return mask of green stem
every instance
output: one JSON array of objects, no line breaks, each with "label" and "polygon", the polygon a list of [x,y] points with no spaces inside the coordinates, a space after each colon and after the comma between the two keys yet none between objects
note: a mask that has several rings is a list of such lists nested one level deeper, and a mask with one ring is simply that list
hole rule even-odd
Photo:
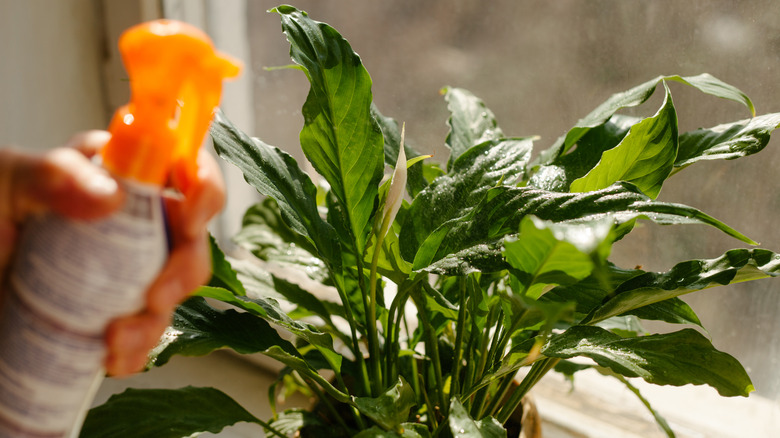
[{"label": "green stem", "polygon": [[336,287],[345,310],[345,316],[350,328],[352,345],[352,352],[358,363],[361,373],[361,377],[360,381],[362,388],[364,394],[368,394],[370,386],[367,372],[367,368],[359,344],[359,338],[357,334],[357,324],[355,321],[354,316],[349,299],[347,297],[346,292],[341,275],[335,275],[333,270],[330,269],[332,277],[336,279]]},{"label": "green stem", "polygon": [[[461,388],[460,394],[462,395],[467,392],[467,389],[471,388],[473,384],[475,363],[473,355],[466,361],[466,368],[464,372],[465,378]],[[472,320],[471,328],[465,350],[471,352],[475,351],[475,343],[478,338],[478,334],[479,332],[475,322]],[[468,411],[469,408],[470,400],[468,399],[463,400],[464,406]]]},{"label": "green stem", "polygon": [[419,385],[423,389],[420,393],[422,394],[424,401],[428,411],[428,418],[430,425],[431,430],[438,430],[438,422],[436,418],[436,412],[435,408],[427,394],[427,385],[424,377],[421,373],[417,373],[418,380],[420,380]]},{"label": "green stem", "polygon": [[398,377],[398,363],[400,351],[400,342],[401,322],[405,316],[404,307],[408,294],[407,290],[398,293],[392,303],[390,313],[388,317],[388,321],[393,320],[393,324],[388,333],[388,339],[386,342],[385,363],[386,369],[385,376],[388,381],[397,381]]},{"label": "green stem", "polygon": [[[369,276],[369,297],[366,309],[367,313],[366,328],[367,328],[369,352],[369,359],[371,370],[371,387],[373,396],[378,397],[381,393],[384,386],[382,380],[381,363],[377,325],[376,309],[377,301],[376,297],[377,289],[377,267],[381,244],[383,240],[383,236],[377,236],[377,241],[373,253]],[[359,272],[360,278],[362,278],[362,272]]]},{"label": "green stem", "polygon": [[488,346],[490,339],[490,329],[495,321],[497,305],[489,310],[489,312],[482,335],[479,346],[479,361],[477,366],[474,370],[474,374],[472,382],[476,381],[476,376],[482,376],[488,359]]},{"label": "green stem", "polygon": [[426,350],[429,354],[433,367],[437,390],[440,409],[444,412],[446,417],[447,406],[445,404],[445,399],[444,384],[439,353],[438,344],[436,337],[428,316],[423,300],[418,291],[413,297],[419,310],[419,315],[420,321],[423,327],[423,331],[426,338]]},{"label": "green stem", "polygon": [[254,421],[266,430],[277,436],[281,438],[287,438],[287,436],[277,430],[268,423],[258,419],[254,419],[256,420]]},{"label": "green stem", "polygon": [[460,277],[459,284],[460,293],[458,307],[458,319],[456,325],[456,334],[454,358],[455,362],[452,377],[451,394],[459,395],[461,390],[460,385],[460,376],[463,359],[463,338],[465,329],[466,315],[466,277]]},{"label": "green stem", "polygon": [[[332,404],[330,398],[325,395],[314,382],[306,378],[302,378],[306,384],[316,395],[319,401],[324,404],[325,408],[329,411],[331,415],[342,428],[348,436],[350,434],[349,429],[344,420]],[[363,423],[359,413],[354,407],[350,406],[350,410],[357,423],[362,428]]]},{"label": "green stem", "polygon": [[522,402],[522,399],[535,384],[561,360],[557,358],[545,358],[534,363],[529,372],[521,382],[508,401],[501,410],[496,418],[503,425]]},{"label": "green stem", "polygon": [[501,403],[504,399],[514,380],[514,374],[502,378],[502,382],[498,387],[494,395],[487,406],[480,414],[478,418],[483,418],[488,415],[495,416],[496,412],[501,405]]}]

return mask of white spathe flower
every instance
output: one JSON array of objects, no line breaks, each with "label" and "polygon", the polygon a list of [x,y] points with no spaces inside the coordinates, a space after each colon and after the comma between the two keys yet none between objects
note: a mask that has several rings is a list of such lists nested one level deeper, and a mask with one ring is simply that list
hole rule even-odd
[{"label": "white spathe flower", "polygon": [[405,131],[405,124],[402,124],[401,139],[398,157],[396,163],[392,176],[384,208],[384,214],[379,236],[384,237],[388,231],[396,216],[402,204],[404,196],[407,179],[407,161],[404,147]]}]

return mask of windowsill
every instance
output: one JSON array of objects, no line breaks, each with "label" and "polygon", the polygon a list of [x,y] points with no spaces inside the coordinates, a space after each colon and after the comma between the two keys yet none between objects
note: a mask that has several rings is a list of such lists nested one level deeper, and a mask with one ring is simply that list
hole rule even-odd
[{"label": "windowsill", "polygon": [[[545,424],[545,438],[643,438],[666,437],[648,411],[628,389],[615,379],[601,375],[594,371],[583,371],[575,374],[574,389],[560,374],[552,373],[544,378],[531,392]],[[641,393],[668,422],[678,438],[736,438],[773,436],[780,427],[780,405],[760,396],[727,398],[719,396],[713,388],[700,386],[668,387],[649,384],[639,379],[632,379],[631,383],[640,389]]]}]

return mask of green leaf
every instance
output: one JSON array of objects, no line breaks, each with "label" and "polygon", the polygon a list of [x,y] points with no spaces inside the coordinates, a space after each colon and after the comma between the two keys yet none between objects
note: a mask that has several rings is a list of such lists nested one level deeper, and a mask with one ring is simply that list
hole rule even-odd
[{"label": "green leaf", "polygon": [[693,329],[688,329],[668,334],[660,334],[634,338],[623,338],[604,329],[590,326],[575,326],[563,333],[555,336],[542,348],[542,354],[551,357],[567,359],[578,356],[584,356],[592,359],[600,365],[626,377],[641,377],[649,383],[678,386],[689,384],[699,385],[706,384],[712,386],[723,396],[747,396],[754,388],[746,372],[735,358],[714,348],[709,340]]},{"label": "green leaf", "polygon": [[416,396],[411,386],[400,376],[399,381],[394,385],[378,397],[374,398],[364,397],[354,397],[354,403],[360,412],[370,418],[383,428],[401,433],[403,430],[402,424],[408,420],[410,409],[416,405]]},{"label": "green leaf", "polygon": [[662,79],[671,80],[691,86],[699,90],[704,93],[717,97],[743,104],[749,111],[751,116],[755,116],[755,109],[753,104],[749,97],[737,88],[718,79],[707,73],[704,73],[696,76],[682,77],[677,75],[667,76]]},{"label": "green leaf", "polygon": [[211,258],[212,262],[212,278],[210,282],[211,286],[226,288],[236,295],[246,295],[246,291],[242,283],[239,279],[235,271],[223,252],[218,245],[215,238],[210,233],[209,237]]},{"label": "green leaf", "polygon": [[318,252],[311,244],[311,242],[287,226],[282,218],[278,204],[271,198],[267,198],[261,202],[247,209],[243,217],[241,230],[232,238],[236,243],[262,260],[303,270],[313,279],[322,279],[327,275],[326,266],[320,259],[314,256]]},{"label": "green leaf", "polygon": [[332,336],[321,331],[311,324],[301,321],[292,320],[282,309],[276,299],[268,297],[259,297],[255,298],[234,296],[227,291],[214,288],[202,287],[196,292],[199,296],[216,299],[240,308],[260,317],[273,324],[286,330],[312,345],[325,357],[332,369],[336,372],[340,371],[342,356],[334,349]]},{"label": "green leaf", "polygon": [[[508,238],[504,241],[506,261],[514,268],[512,272],[522,285],[521,295],[536,299],[542,295],[543,289],[551,285],[571,285],[589,276],[597,264],[605,261],[611,241],[608,240],[613,223],[608,219],[590,223],[561,225],[543,221],[533,216],[527,216],[521,221],[519,236]],[[601,260],[594,260],[599,253]]]},{"label": "green leaf", "polygon": [[576,149],[555,159],[552,163],[540,167],[529,180],[527,184],[544,190],[562,192],[568,191],[572,181],[585,175],[598,164],[604,152],[617,146],[624,138],[632,126],[640,122],[639,118],[615,114],[603,124],[588,130],[578,142]]},{"label": "green leaf", "polygon": [[478,144],[503,138],[503,134],[492,111],[488,108],[484,102],[466,89],[445,87],[442,91],[448,104],[451,115],[447,123],[450,128],[445,143],[450,149],[450,156],[447,167],[448,171],[452,170],[454,162],[464,153]]},{"label": "green leaf", "polygon": [[466,437],[499,438],[507,438],[507,432],[499,422],[494,417],[486,417],[478,421],[473,420],[469,414],[457,398],[453,397],[450,406],[449,425],[452,436],[457,438]]},{"label": "green leaf", "polygon": [[596,308],[602,305],[609,294],[611,294],[620,284],[633,277],[644,273],[645,272],[637,269],[624,269],[616,266],[610,263],[607,263],[604,276],[600,278],[592,275],[585,279],[573,285],[567,286],[559,286],[546,293],[541,299],[543,301],[553,301],[561,303],[571,302],[576,303],[576,315],[580,318],[584,318]]},{"label": "green leaf", "polygon": [[567,152],[591,129],[603,124],[613,116],[620,109],[638,106],[646,101],[654,92],[658,83],[662,81],[675,81],[694,87],[707,94],[741,103],[747,107],[753,117],[756,114],[752,103],[746,95],[736,88],[706,73],[700,75],[688,77],[681,77],[677,75],[667,76],[660,76],[653,79],[624,92],[614,94],[571,128],[564,137],[559,138],[554,145],[547,150],[542,152],[536,162],[540,164],[548,164]]},{"label": "green leaf", "polygon": [[672,298],[650,304],[627,312],[627,314],[636,316],[645,320],[655,320],[678,324],[686,324],[697,325],[703,328],[702,324],[697,315],[690,306],[679,298]]},{"label": "green leaf", "polygon": [[286,436],[295,436],[296,432],[300,431],[305,428],[321,428],[326,426],[317,415],[310,411],[302,409],[292,409],[284,411],[275,420],[271,422],[271,426],[278,431]]},{"label": "green leaf", "polygon": [[257,139],[250,138],[230,123],[221,113],[217,111],[211,129],[211,133],[216,151],[223,159],[236,165],[242,171],[247,182],[257,189],[259,193],[273,198],[277,203],[285,223],[294,231],[308,240],[317,250],[320,257],[335,266],[340,264],[340,247],[334,229],[320,217],[316,202],[317,190],[307,174],[299,168],[294,158],[277,148],[268,145]]},{"label": "green leaf", "polygon": [[615,291],[613,297],[592,313],[587,321],[598,321],[674,297],[711,287],[764,278],[780,275],[780,255],[764,249],[734,249],[715,259],[703,260],[691,260],[679,263],[666,273],[658,273],[648,272],[632,278],[619,286]]},{"label": "green leaf", "polygon": [[[530,187],[509,187],[503,186],[490,189],[480,203],[472,208],[464,209],[452,219],[443,223],[425,238],[414,257],[413,269],[421,270],[446,257],[470,248],[495,242],[507,235],[515,233],[522,219],[528,215],[534,215],[544,220],[555,222],[582,223],[608,217],[618,224],[625,224],[639,218],[665,225],[702,224],[713,226],[731,236],[751,244],[755,242],[718,220],[694,208],[685,205],[653,201],[629,183],[621,182],[605,189],[582,193],[564,193],[550,192]],[[408,220],[405,227],[414,222]],[[402,240],[402,255],[404,249]]]},{"label": "green leaf", "polygon": [[584,176],[572,182],[570,188],[571,192],[582,192],[603,189],[618,181],[631,182],[653,199],[657,198],[663,183],[671,173],[677,155],[678,147],[677,117],[667,85],[663,82],[666,92],[664,102],[660,110],[652,117],[645,119],[631,127],[628,133],[619,145],[604,152],[599,163]]},{"label": "green leaf", "polygon": [[151,354],[150,362],[156,366],[163,366],[173,355],[202,356],[222,348],[230,348],[241,354],[261,353],[272,346],[278,346],[292,355],[299,355],[292,343],[281,338],[275,329],[262,319],[254,315],[229,309],[224,311],[213,308],[201,297],[193,297],[178,307],[174,314],[172,326],[167,330],[160,343]]},{"label": "green leaf", "polygon": [[529,139],[504,139],[500,140],[484,142],[473,147],[461,155],[453,165],[451,172],[436,179],[413,200],[399,235],[401,255],[407,260],[413,260],[418,247],[434,230],[447,221],[463,217],[471,207],[477,205],[490,189],[500,184],[513,184],[519,182],[531,153],[532,143]]},{"label": "green leaf", "polygon": [[[407,279],[412,270],[410,263],[403,259],[400,253],[398,236],[395,231],[397,224],[391,230],[383,239],[381,248],[379,249],[380,253],[378,257],[377,272],[383,276],[388,278],[397,284],[399,284]],[[366,264],[370,264],[370,260],[366,260]],[[371,244],[375,245],[375,238]],[[368,251],[367,255],[372,252]]]},{"label": "green leaf", "polygon": [[762,150],[769,142],[771,133],[780,123],[780,112],[758,116],[751,119],[721,125],[711,128],[687,132],[680,135],[680,148],[675,164],[676,171],[696,162],[709,160],[734,159],[754,154]]},{"label": "green leaf", "polygon": [[304,359],[298,355],[294,355],[285,350],[280,347],[275,345],[261,353],[276,360],[299,373],[304,377],[312,380],[319,384],[322,388],[326,392],[336,400],[343,403],[348,403],[350,400],[349,396],[335,388],[328,380],[323,377]]},{"label": "green leaf", "polygon": [[[401,142],[401,131],[397,122],[393,119],[385,116],[380,113],[376,106],[372,104],[372,113],[382,131],[384,140],[384,146],[385,164],[395,167],[399,153]],[[428,184],[423,175],[423,163],[417,165],[408,167],[407,190],[412,197],[416,196],[419,192],[425,188]],[[404,149],[407,157],[410,161],[414,158],[422,155],[416,150],[411,146],[407,136],[404,142]]]},{"label": "green leaf", "polygon": [[111,396],[107,402],[89,411],[80,435],[83,438],[99,437],[108,438],[134,438],[138,437],[177,438],[192,436],[204,432],[218,433],[225,427],[240,422],[264,424],[223,392],[212,388],[190,387],[178,389],[127,389],[122,393]]},{"label": "green leaf", "polygon": [[312,20],[304,13],[288,6],[281,6],[271,11],[279,13],[283,30],[291,44],[290,55],[294,62],[302,67],[311,85],[309,94],[303,106],[304,126],[300,134],[301,147],[314,168],[326,179],[337,198],[345,207],[351,233],[357,245],[358,253],[362,253],[371,225],[371,218],[384,165],[383,140],[382,132],[371,113],[371,79],[360,58],[342,36],[329,25]]}]

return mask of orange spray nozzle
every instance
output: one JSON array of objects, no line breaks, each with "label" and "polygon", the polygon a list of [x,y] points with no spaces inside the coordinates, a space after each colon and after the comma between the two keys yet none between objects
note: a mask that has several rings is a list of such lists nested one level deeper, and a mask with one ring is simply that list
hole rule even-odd
[{"label": "orange spray nozzle", "polygon": [[237,76],[240,70],[240,63],[216,51],[207,35],[190,24],[169,20],[157,20],[138,25],[129,29],[120,37],[119,47],[130,81],[131,98],[129,103],[116,111],[109,127],[112,137],[102,151],[104,167],[120,177],[162,186],[172,178],[178,187],[184,190],[197,175],[197,154],[220,99],[223,79]]}]

